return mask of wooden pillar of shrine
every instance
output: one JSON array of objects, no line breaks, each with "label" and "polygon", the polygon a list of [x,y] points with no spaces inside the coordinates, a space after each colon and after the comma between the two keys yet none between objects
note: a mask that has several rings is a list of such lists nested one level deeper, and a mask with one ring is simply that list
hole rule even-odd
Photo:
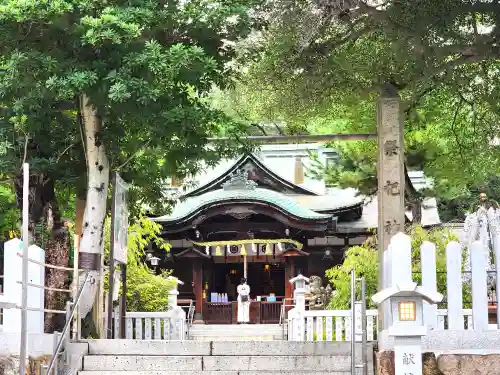
[{"label": "wooden pillar of shrine", "polygon": [[287,300],[287,304],[293,304],[289,303],[293,297],[294,288],[290,281],[291,279],[295,277],[295,272],[296,274],[295,268],[296,264],[295,263],[295,258],[298,257],[308,256],[310,253],[294,248],[289,248],[283,252],[280,256],[285,259],[286,264],[285,271],[285,298],[289,300]]},{"label": "wooden pillar of shrine", "polygon": [[185,250],[175,256],[178,258],[183,259],[189,259],[192,266],[192,279],[193,293],[195,296],[195,313],[193,321],[195,323],[200,324],[204,323],[202,314],[203,306],[203,264],[205,260],[210,258],[207,254],[193,247]]},{"label": "wooden pillar of shrine", "polygon": [[203,303],[203,274],[202,259],[194,259],[192,264],[193,276],[193,290],[195,297],[195,310],[194,323],[203,323],[202,309]]},{"label": "wooden pillar of shrine", "polygon": [[293,285],[288,281],[290,280],[294,277],[295,271],[295,263],[293,258],[289,257],[288,256],[285,260],[285,297],[287,300],[287,304],[293,297]]}]

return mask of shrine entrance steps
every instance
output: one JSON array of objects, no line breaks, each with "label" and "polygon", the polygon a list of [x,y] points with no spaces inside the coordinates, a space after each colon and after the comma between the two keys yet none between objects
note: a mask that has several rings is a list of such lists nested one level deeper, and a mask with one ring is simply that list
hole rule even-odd
[{"label": "shrine entrance steps", "polygon": [[[350,342],[306,342],[272,341],[243,341],[233,342],[225,341],[205,342],[188,340],[184,341],[90,340],[88,344],[88,354],[83,357],[82,369],[78,375],[307,375],[351,375]],[[373,375],[373,352],[371,344],[368,351],[368,374]],[[361,375],[361,369],[357,369],[356,373]]]},{"label": "shrine entrance steps", "polygon": [[234,324],[193,324],[189,330],[189,339],[197,341],[258,341],[281,340],[285,340],[285,327],[278,324],[244,324],[240,325]]}]

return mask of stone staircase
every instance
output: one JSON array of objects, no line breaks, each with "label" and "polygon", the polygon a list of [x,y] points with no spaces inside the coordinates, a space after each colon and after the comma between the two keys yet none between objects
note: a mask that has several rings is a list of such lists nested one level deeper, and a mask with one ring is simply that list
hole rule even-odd
[{"label": "stone staircase", "polygon": [[190,327],[189,332],[189,338],[196,341],[244,341],[251,340],[258,341],[281,340],[285,339],[285,327],[275,324],[255,324],[233,325],[224,324],[216,325],[212,324],[208,325],[200,324],[195,324]]},{"label": "stone staircase", "polygon": [[[350,375],[350,344],[346,342],[306,342],[272,341],[213,341],[209,342],[189,340],[184,341],[110,340],[88,340],[88,354],[84,356],[82,366],[79,375],[264,375]],[[368,374],[373,375],[373,351],[370,345],[368,352]],[[359,368],[356,373],[361,374]]]}]

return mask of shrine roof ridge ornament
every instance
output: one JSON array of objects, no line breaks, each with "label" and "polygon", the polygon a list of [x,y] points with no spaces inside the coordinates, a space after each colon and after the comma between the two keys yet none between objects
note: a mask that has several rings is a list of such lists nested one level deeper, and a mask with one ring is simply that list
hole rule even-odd
[{"label": "shrine roof ridge ornament", "polygon": [[238,169],[230,175],[230,180],[222,184],[223,190],[227,191],[228,190],[255,190],[258,186],[256,182],[248,179],[248,173],[242,169]]}]

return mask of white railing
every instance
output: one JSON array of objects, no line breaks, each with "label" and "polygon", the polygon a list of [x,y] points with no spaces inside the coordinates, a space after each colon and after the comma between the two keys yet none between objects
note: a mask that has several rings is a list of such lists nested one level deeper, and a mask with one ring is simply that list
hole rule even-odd
[{"label": "white railing", "polygon": [[[291,341],[351,341],[352,337],[352,315],[350,310],[308,310],[297,316],[295,311],[291,310],[288,321],[288,339]],[[367,341],[373,341],[376,339],[377,325],[377,310],[366,310]],[[356,313],[356,320],[361,319],[361,315]],[[361,341],[361,335],[355,339]]]},{"label": "white railing", "polygon": [[[180,314],[179,311],[155,312],[127,312],[125,318],[125,339],[148,340],[182,340],[186,339],[186,316],[182,309]],[[120,337],[120,319],[119,314],[114,313],[114,338]]]},{"label": "white railing", "polygon": [[[352,335],[351,310],[309,310],[302,313],[300,317],[296,316],[293,310],[288,319],[288,334],[289,340],[298,341],[352,341]],[[378,310],[366,310],[366,319],[367,341],[375,341],[377,338],[378,326]],[[438,309],[436,316],[436,326],[438,330],[448,330],[448,309]],[[472,309],[462,309],[462,313],[464,317],[462,330],[473,330]],[[358,327],[356,335],[356,341],[361,341],[361,334]],[[361,314],[356,314],[357,320],[360,319],[355,326],[360,327]],[[493,330],[497,329],[496,324],[490,324],[488,329]]]}]

